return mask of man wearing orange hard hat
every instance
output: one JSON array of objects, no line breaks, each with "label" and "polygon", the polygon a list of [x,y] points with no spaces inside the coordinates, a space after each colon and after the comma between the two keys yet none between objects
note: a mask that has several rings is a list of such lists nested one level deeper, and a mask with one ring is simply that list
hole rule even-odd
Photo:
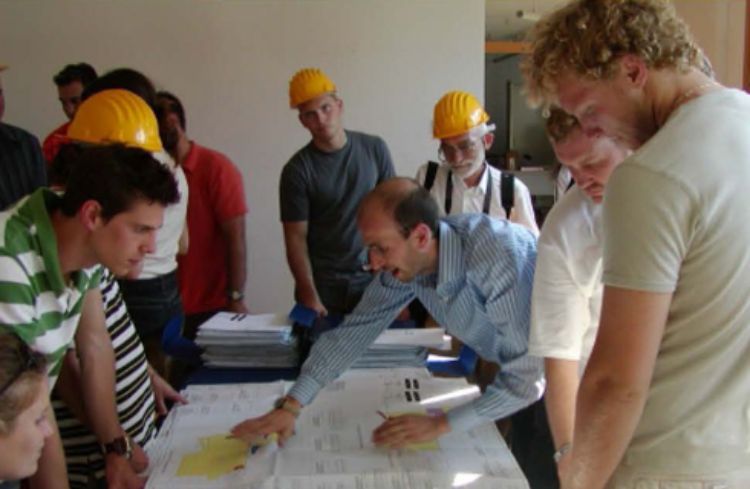
[{"label": "man wearing orange hard hat", "polygon": [[295,281],[295,297],[298,302],[316,311],[319,315],[348,313],[354,308],[371,279],[371,274],[364,270],[366,258],[361,237],[356,228],[356,211],[362,197],[379,183],[395,175],[389,149],[380,137],[344,129],[342,124],[343,102],[337,95],[335,85],[324,72],[316,68],[306,68],[298,71],[289,82],[290,107],[298,111],[299,122],[310,132],[312,140],[295,154],[283,168],[280,183],[280,203],[288,263]]},{"label": "man wearing orange hard hat", "polygon": [[445,215],[479,212],[501,219],[506,219],[526,227],[538,234],[538,229],[528,188],[519,179],[492,166],[486,160],[486,152],[493,143],[495,126],[489,123],[489,116],[477,99],[470,93],[462,91],[448,91],[434,106],[433,135],[440,143],[438,153],[441,164],[429,162],[419,168],[416,178],[432,195]]},{"label": "man wearing orange hard hat", "polygon": [[[72,489],[88,487],[106,481],[111,485],[121,484],[125,487],[140,487],[144,482],[135,474],[145,469],[148,460],[142,449],[156,435],[155,413],[164,414],[163,403],[164,396],[180,401],[175,393],[147,362],[146,339],[140,340],[115,275],[123,271],[104,267],[95,300],[86,302],[82,311],[81,325],[96,324],[95,333],[102,334],[102,319],[114,351],[110,351],[104,336],[98,342],[81,326],[76,334],[76,343],[82,344],[77,353],[69,352],[52,401],[65,451],[69,482]],[[64,188],[69,177],[75,170],[81,148],[95,146],[122,145],[143,149],[163,165],[168,166],[159,136],[158,124],[154,113],[141,97],[125,89],[110,89],[95,94],[82,103],[68,129],[66,140],[75,144],[73,148],[61,147],[52,167],[51,184]],[[114,361],[115,380],[100,378],[92,382],[91,377],[76,376],[75,372],[81,371],[85,352],[98,364]],[[169,226],[167,214],[178,206],[172,205],[165,209],[163,224],[157,233],[152,250],[163,245],[158,234]],[[88,423],[74,414],[83,411],[88,415]],[[114,392],[114,398],[101,398],[101,392]],[[104,350],[93,349],[97,344],[107,346]],[[80,391],[84,395],[79,397],[70,395]],[[93,395],[97,402],[87,402]],[[141,393],[133,398],[132,392]]]}]

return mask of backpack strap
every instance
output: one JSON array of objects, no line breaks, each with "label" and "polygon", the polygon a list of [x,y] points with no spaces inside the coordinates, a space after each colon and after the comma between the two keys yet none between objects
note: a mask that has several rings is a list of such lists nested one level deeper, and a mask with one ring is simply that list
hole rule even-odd
[{"label": "backpack strap", "polygon": [[435,179],[438,171],[439,164],[433,161],[429,161],[428,164],[427,169],[423,186],[427,191],[430,191],[434,184]]},{"label": "backpack strap", "polygon": [[502,172],[501,177],[501,202],[502,206],[505,211],[507,219],[510,219],[510,215],[514,204],[514,187],[515,175],[507,172]]}]

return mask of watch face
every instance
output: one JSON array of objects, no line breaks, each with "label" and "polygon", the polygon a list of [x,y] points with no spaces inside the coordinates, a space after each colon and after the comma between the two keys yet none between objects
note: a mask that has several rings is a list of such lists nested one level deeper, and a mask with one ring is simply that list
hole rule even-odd
[{"label": "watch face", "polygon": [[123,455],[129,458],[131,454],[132,450],[129,439],[124,436],[115,439],[111,442],[104,445],[104,453],[115,453],[119,455]]}]

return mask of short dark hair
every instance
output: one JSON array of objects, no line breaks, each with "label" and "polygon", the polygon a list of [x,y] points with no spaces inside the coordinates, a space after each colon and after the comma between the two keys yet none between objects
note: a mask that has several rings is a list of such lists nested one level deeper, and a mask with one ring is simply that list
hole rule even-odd
[{"label": "short dark hair", "polygon": [[434,199],[426,189],[418,185],[400,201],[395,207],[393,211],[393,218],[399,226],[403,236],[408,237],[410,233],[418,224],[423,223],[427,225],[432,232],[433,236],[438,237],[440,215],[438,207]]},{"label": "short dark hair", "polygon": [[368,211],[374,206],[378,206],[386,215],[390,215],[397,225],[401,234],[406,238],[418,224],[423,223],[429,227],[435,237],[438,237],[440,213],[437,204],[428,191],[421,186],[415,179],[403,177],[394,177],[380,183],[369,193],[363,198],[358,211],[358,215]]},{"label": "short dark hair", "polygon": [[82,63],[68,64],[52,78],[57,87],[65,86],[77,81],[81,83],[84,88],[89,85],[97,79],[97,74],[95,69],[87,63],[81,62]]},{"label": "short dark hair", "polygon": [[[107,220],[120,213],[129,210],[137,200],[143,199],[152,203],[159,203],[165,206],[178,202],[180,197],[175,179],[169,169],[145,150],[117,144],[102,146],[79,147],[65,184],[65,190],[60,208],[63,214],[70,217],[74,216],[87,200],[96,200],[102,206],[102,217]],[[64,153],[65,157],[70,158],[72,153]]]},{"label": "short dark hair", "polygon": [[162,101],[166,102],[168,105],[168,110],[178,116],[182,130],[186,131],[186,118],[184,108],[180,100],[173,94],[167,91],[160,91],[156,93],[157,104],[156,113],[158,119],[161,120],[163,116],[164,109],[160,105]]},{"label": "short dark hair", "polygon": [[93,95],[102,91],[112,89],[125,89],[139,96],[155,111],[156,103],[156,90],[151,80],[142,73],[136,70],[129,68],[119,68],[110,71],[100,77],[86,88],[82,95],[82,100],[86,100]]}]

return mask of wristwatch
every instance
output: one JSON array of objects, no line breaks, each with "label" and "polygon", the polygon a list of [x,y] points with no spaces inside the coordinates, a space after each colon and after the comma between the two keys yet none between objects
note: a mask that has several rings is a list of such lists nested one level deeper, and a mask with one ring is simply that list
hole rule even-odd
[{"label": "wristwatch", "polygon": [[294,415],[295,419],[299,417],[301,409],[295,405],[291,402],[289,397],[284,396],[277,399],[274,403],[274,408],[284,410],[289,412]]},{"label": "wristwatch", "polygon": [[227,291],[228,298],[232,301],[239,301],[243,299],[244,298],[244,294],[242,291],[238,290],[231,289]]},{"label": "wristwatch", "polygon": [[131,459],[132,455],[132,448],[130,440],[128,436],[125,435],[118,437],[108,443],[102,444],[101,448],[105,455],[112,453],[123,456],[127,459]]}]

